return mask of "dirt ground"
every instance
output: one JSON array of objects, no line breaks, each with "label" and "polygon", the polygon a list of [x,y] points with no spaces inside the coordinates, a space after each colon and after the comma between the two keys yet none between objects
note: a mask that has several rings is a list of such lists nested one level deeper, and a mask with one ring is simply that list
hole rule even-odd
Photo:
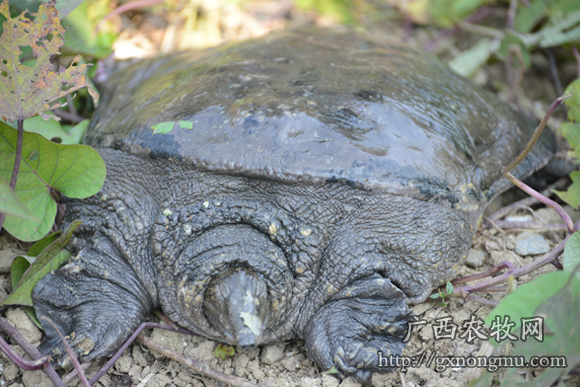
[{"label": "dirt ground", "polygon": [[[190,31],[186,39],[179,39],[179,32],[186,20],[182,12],[158,15],[136,13],[121,17],[117,20],[125,29],[115,46],[120,55],[143,57],[178,49],[211,46],[225,41],[259,36],[292,24],[308,24],[329,25],[331,21],[313,14],[296,11],[289,1],[258,1],[243,9],[235,2],[219,2],[217,7],[203,0],[198,25],[205,23],[205,27]],[[333,376],[324,374],[307,358],[302,341],[258,348],[246,353],[241,352],[223,360],[214,355],[216,342],[195,336],[187,336],[157,329],[145,331],[152,339],[190,358],[204,362],[215,370],[262,385],[275,386],[330,387],[361,386],[350,378],[340,381]],[[471,344],[461,339],[435,339],[433,328],[435,319],[450,316],[458,326],[473,315],[484,320],[492,308],[469,300],[453,298],[443,307],[434,299],[413,307],[415,316],[426,319],[428,323],[414,331],[404,353],[408,356],[432,355],[445,356],[484,356],[492,354],[494,349],[488,341],[476,340]],[[220,386],[219,382],[198,376],[187,367],[136,343],[131,346],[99,383],[103,386],[193,387]],[[518,237],[523,231],[502,231],[480,229],[475,239],[472,252],[474,263],[461,269],[457,277],[481,272],[507,259],[516,266],[525,265],[541,255],[520,256],[514,251]],[[419,368],[410,368],[406,373],[374,374],[371,382],[373,387],[404,386],[456,387],[465,386],[480,375],[484,370],[469,368],[450,368],[437,372],[433,365],[429,368],[423,365]],[[556,95],[553,83],[547,77],[547,60],[541,55],[532,56],[534,65],[524,78],[520,102],[526,109],[541,117],[547,105]],[[385,8],[384,19],[368,20],[367,29],[378,38],[397,36],[419,46],[430,40],[439,32],[435,29],[417,27],[408,35],[394,11]],[[0,354],[0,387],[48,387],[52,382],[41,372],[23,372]],[[8,275],[11,260],[17,255],[24,253],[27,246],[21,246],[4,233],[0,237],[0,301],[11,291]],[[33,345],[39,345],[42,334],[20,308],[8,308],[0,311]],[[507,95],[502,64],[495,64],[479,72],[473,81],[491,89],[504,99]],[[445,60],[450,58],[470,44],[470,37],[460,34],[447,39],[434,52]],[[558,222],[557,214],[552,209],[535,209],[535,214],[547,223]],[[543,239],[553,248],[563,239],[563,232],[542,232]],[[539,274],[556,269],[547,265],[519,279],[518,284],[527,282]],[[532,380],[537,371],[524,369],[521,380]],[[572,77],[575,68],[561,68],[563,80]],[[490,300],[500,301],[504,293],[481,295]],[[89,377],[101,367],[102,362],[88,368],[87,373]],[[580,214],[568,209],[576,221],[580,218]],[[531,214],[526,208],[517,213],[523,216]],[[575,379],[566,383],[570,385],[580,385],[579,380]],[[557,127],[559,122],[557,118],[551,122],[551,127]],[[498,208],[506,204],[498,202],[490,207]],[[68,385],[81,385],[77,378]]]}]

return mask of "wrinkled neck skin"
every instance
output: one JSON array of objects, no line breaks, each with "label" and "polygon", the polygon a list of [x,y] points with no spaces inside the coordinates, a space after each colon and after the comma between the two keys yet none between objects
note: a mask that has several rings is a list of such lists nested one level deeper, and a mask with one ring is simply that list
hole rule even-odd
[{"label": "wrinkled neck skin", "polygon": [[204,172],[166,160],[144,159],[115,150],[99,150],[109,170],[102,192],[87,200],[68,202],[67,222],[81,218],[85,224],[71,245],[81,248],[84,240],[98,233],[108,236],[135,271],[154,301],[174,322],[195,332],[220,341],[246,348],[303,336],[304,327],[321,306],[347,285],[357,280],[378,275],[387,278],[407,296],[410,303],[422,302],[433,288],[452,278],[465,257],[474,233],[476,215],[459,210],[447,199],[432,195],[429,201],[360,189],[341,182],[299,183],[286,184],[271,180]]}]

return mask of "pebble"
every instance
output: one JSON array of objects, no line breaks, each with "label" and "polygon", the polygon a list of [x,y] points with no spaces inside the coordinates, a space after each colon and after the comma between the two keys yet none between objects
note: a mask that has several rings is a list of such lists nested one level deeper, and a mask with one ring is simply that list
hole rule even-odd
[{"label": "pebble", "polygon": [[320,387],[321,383],[320,379],[317,378],[303,377],[300,379],[299,386],[302,387]]},{"label": "pebble", "polygon": [[17,308],[9,310],[6,314],[6,319],[12,326],[17,327],[18,330],[26,340],[34,346],[38,346],[42,337],[42,333],[22,309]]},{"label": "pebble", "polygon": [[341,382],[339,387],[362,387],[362,385],[354,380],[352,377],[348,377]]},{"label": "pebble", "polygon": [[532,255],[546,253],[550,250],[550,246],[546,239],[541,235],[536,233],[530,232],[525,232],[516,237],[516,244],[515,249],[516,253],[522,256]]},{"label": "pebble", "polygon": [[9,273],[11,269],[12,262],[16,256],[21,255],[25,255],[26,253],[25,251],[17,249],[8,248],[0,250],[0,273]]},{"label": "pebble", "polygon": [[265,375],[260,369],[258,361],[254,360],[250,361],[247,367],[247,368],[252,374],[257,381],[259,381],[265,377]]},{"label": "pebble", "polygon": [[277,345],[268,345],[263,348],[261,354],[260,358],[262,363],[270,365],[275,363],[281,360],[285,357],[284,347]]},{"label": "pebble", "polygon": [[3,374],[6,381],[10,383],[11,382],[17,377],[19,372],[18,367],[12,364],[10,364],[6,366],[6,367]]},{"label": "pebble", "polygon": [[483,263],[485,259],[485,253],[482,251],[474,249],[470,249],[470,251],[465,261],[465,264],[470,267],[475,268],[482,266]]},{"label": "pebble", "polygon": [[25,387],[52,387],[53,385],[51,381],[43,372],[44,371],[33,371],[25,372],[22,376],[22,382]]},{"label": "pebble", "polygon": [[115,368],[119,373],[126,374],[129,372],[132,366],[133,362],[132,357],[127,354],[125,354],[120,357],[115,364]]},{"label": "pebble", "polygon": [[339,381],[336,377],[326,374],[325,373],[322,377],[322,386],[325,387],[338,387],[339,385]]}]

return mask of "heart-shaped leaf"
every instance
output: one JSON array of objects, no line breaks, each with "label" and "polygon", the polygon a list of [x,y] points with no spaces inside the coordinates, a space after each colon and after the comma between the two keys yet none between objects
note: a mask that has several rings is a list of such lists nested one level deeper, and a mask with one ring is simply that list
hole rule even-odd
[{"label": "heart-shaped leaf", "polygon": [[[62,145],[54,143],[37,134],[24,132],[22,158],[15,192],[18,198],[41,222],[20,219],[13,216],[7,216],[4,225],[7,231],[18,239],[28,241],[38,240],[48,233],[53,224],[56,213],[56,203],[52,197],[54,191],[58,191],[71,198],[82,198],[94,195],[101,189],[106,173],[104,162],[98,153],[89,146],[79,145]],[[17,131],[0,121],[0,176],[6,180],[10,178],[14,164],[17,136]]]}]

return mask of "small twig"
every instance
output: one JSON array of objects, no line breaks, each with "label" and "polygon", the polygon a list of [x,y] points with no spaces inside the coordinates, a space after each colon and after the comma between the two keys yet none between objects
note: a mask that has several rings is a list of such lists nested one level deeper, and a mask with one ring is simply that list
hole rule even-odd
[{"label": "small twig", "polygon": [[480,25],[471,23],[464,21],[457,21],[456,24],[460,29],[480,35],[492,38],[495,38],[505,33],[501,30],[498,30],[493,28],[487,27]]},{"label": "small twig", "polygon": [[545,50],[549,61],[550,68],[550,72],[556,88],[557,95],[562,95],[563,91],[561,83],[559,77],[554,55],[553,50],[552,48],[549,48]]},{"label": "small twig", "polygon": [[[509,205],[500,209],[490,216],[488,220],[496,221],[502,218],[510,213],[514,209],[524,206],[528,207],[541,202],[538,199],[530,196]],[[562,178],[557,181],[546,188],[540,194],[546,197],[550,197],[554,194],[552,190],[562,189],[568,182],[568,178]]]},{"label": "small twig", "polygon": [[[173,329],[174,329],[176,330],[180,328],[172,321],[166,316],[163,314],[161,310],[157,309],[155,309],[154,312],[154,314],[158,316],[163,322]],[[192,332],[190,333],[193,335],[194,335]]]},{"label": "small twig", "polygon": [[[32,359],[37,360],[44,356],[22,336],[10,323],[0,316],[0,328],[10,336]],[[48,363],[43,371],[49,378],[56,387],[65,387],[65,385],[61,379],[52,366]]]},{"label": "small twig", "polygon": [[472,295],[467,295],[465,298],[472,301],[477,302],[481,304],[493,307],[497,306],[499,303],[495,301],[490,300],[480,297]]},{"label": "small twig", "polygon": [[[498,221],[494,221],[489,218],[486,217],[482,218],[494,228],[498,230],[501,234],[505,234],[507,232],[501,228],[496,222]],[[488,226],[487,228],[489,228]]]},{"label": "small twig", "polygon": [[517,8],[519,0],[510,0],[510,3],[508,11],[507,22],[507,28],[512,29],[513,29],[515,17],[516,16]]},{"label": "small twig", "polygon": [[508,269],[508,272],[514,269],[514,267],[512,263],[508,261],[502,261],[501,263],[494,267],[486,271],[481,273],[477,273],[472,275],[454,279],[450,282],[455,286],[459,284],[470,282],[491,276],[496,273],[503,269]]},{"label": "small twig", "polygon": [[507,286],[498,286],[494,287],[490,287],[483,290],[480,291],[482,292],[488,293],[499,292],[507,292],[508,288]]},{"label": "small twig", "polygon": [[[64,384],[66,385],[76,378],[78,375],[76,368],[75,370],[74,368],[71,372],[62,378]],[[92,362],[89,362],[81,364],[81,368],[85,371],[94,363]]]},{"label": "small twig", "polygon": [[535,230],[542,230],[542,232],[553,231],[567,231],[568,229],[565,224],[553,223],[545,224],[541,222],[533,221],[529,222],[498,220],[493,223],[493,225],[502,229],[519,229],[526,230],[524,229]]},{"label": "small twig", "polygon": [[548,198],[543,196],[539,193],[524,183],[508,172],[503,172],[503,175],[515,185],[522,190],[527,193],[531,196],[536,197],[540,201],[548,206],[552,207],[560,216],[565,222],[567,228],[570,233],[574,232],[575,228],[574,224],[571,218],[559,204],[552,200]]},{"label": "small twig", "polygon": [[142,335],[137,336],[137,341],[138,341],[153,349],[169,358],[177,361],[191,368],[196,372],[203,376],[205,376],[236,387],[257,387],[257,385],[248,381],[219,372],[212,369],[204,363],[188,358],[156,342],[149,338]]},{"label": "small twig", "polygon": [[40,319],[47,321],[55,329],[59,336],[63,344],[72,363],[74,368],[77,372],[83,386],[86,387],[90,387],[89,383],[79,361],[78,360],[74,352],[70,346],[68,342],[58,328],[51,319],[45,316],[41,316]]},{"label": "small twig", "polygon": [[93,376],[89,382],[91,386],[95,384],[115,363],[129,346],[139,335],[143,329],[148,328],[155,328],[173,331],[186,334],[194,335],[193,333],[185,329],[180,328],[174,329],[168,326],[160,324],[147,322],[141,324],[123,345],[99,371]]},{"label": "small twig", "polygon": [[[457,287],[456,286],[451,296],[460,297],[465,297],[471,293],[485,289],[491,286],[500,284],[508,280],[510,276],[517,278],[526,274],[545,264],[549,263],[558,257],[563,250],[566,242],[569,236],[567,236],[566,239],[561,242],[552,250],[543,256],[526,265],[519,268],[514,268],[501,275],[489,279],[469,286]],[[466,277],[458,280],[465,280]]]}]

